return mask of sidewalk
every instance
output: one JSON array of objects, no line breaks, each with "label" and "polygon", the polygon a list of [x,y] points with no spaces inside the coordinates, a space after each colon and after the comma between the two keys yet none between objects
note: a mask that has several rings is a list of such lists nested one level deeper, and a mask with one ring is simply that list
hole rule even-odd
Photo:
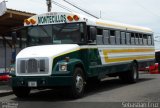
[{"label": "sidewalk", "polygon": [[13,94],[11,87],[9,86],[9,82],[7,81],[0,81],[0,97],[5,96],[12,94]]}]

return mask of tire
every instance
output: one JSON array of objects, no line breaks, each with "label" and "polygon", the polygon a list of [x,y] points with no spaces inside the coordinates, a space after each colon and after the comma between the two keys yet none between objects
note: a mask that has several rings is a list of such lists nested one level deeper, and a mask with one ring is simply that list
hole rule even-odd
[{"label": "tire", "polygon": [[85,81],[83,71],[83,69],[79,67],[76,67],[74,71],[73,78],[73,83],[71,87],[71,92],[72,98],[76,98],[74,99],[82,97],[84,95]]},{"label": "tire", "polygon": [[30,91],[31,89],[27,87],[13,87],[12,89],[14,94],[19,98],[23,98],[28,96],[30,93]]},{"label": "tire", "polygon": [[123,81],[127,83],[136,83],[138,81],[139,77],[138,67],[136,63],[134,61],[131,65],[130,70],[121,74],[120,76],[119,74],[119,78]]}]

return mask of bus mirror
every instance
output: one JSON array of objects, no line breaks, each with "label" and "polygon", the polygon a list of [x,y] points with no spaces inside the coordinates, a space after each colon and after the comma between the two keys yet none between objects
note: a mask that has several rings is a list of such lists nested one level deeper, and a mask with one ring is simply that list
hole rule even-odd
[{"label": "bus mirror", "polygon": [[97,35],[96,28],[94,27],[90,27],[90,40],[93,40],[91,41],[96,40],[96,33]]},{"label": "bus mirror", "polygon": [[16,32],[12,32],[12,43],[15,44],[17,40],[17,33]]}]

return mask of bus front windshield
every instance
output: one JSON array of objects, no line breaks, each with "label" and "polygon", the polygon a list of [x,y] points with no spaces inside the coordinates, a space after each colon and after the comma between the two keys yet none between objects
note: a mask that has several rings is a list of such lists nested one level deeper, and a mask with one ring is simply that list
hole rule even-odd
[{"label": "bus front windshield", "polygon": [[36,26],[28,27],[27,33],[28,37],[28,44],[29,46],[51,44],[84,44],[85,40],[84,33],[85,35],[84,30],[85,32],[84,27],[84,23],[65,23],[67,24],[62,24],[48,25]]}]

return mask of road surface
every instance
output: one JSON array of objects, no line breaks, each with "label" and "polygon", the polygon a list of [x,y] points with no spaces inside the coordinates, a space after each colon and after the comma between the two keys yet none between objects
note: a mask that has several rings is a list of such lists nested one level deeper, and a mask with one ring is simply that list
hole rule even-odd
[{"label": "road surface", "polygon": [[[62,108],[60,107],[70,108],[74,107],[79,108],[85,108],[92,107],[93,108],[100,107],[95,105],[99,105],[102,107],[109,105],[108,107],[112,108],[112,106],[123,107],[122,103],[127,102],[153,102],[152,107],[156,107],[157,104],[159,108],[160,107],[160,103],[153,103],[156,102],[160,102],[160,74],[149,74],[141,73],[140,75],[140,79],[137,83],[133,84],[125,84],[122,82],[117,78],[110,78],[103,81],[99,84],[96,84],[87,86],[85,94],[83,98],[77,99],[75,100],[71,99],[66,90],[57,91],[53,90],[33,90],[30,95],[29,97],[23,99],[19,99],[13,94],[12,93],[9,86],[5,85],[0,85],[0,101],[4,103],[2,104],[7,104],[7,102],[12,103],[18,104],[18,108],[36,108],[34,107],[41,108],[49,108],[53,105],[53,108]],[[7,91],[8,89],[8,93],[2,93],[6,90]]]}]

